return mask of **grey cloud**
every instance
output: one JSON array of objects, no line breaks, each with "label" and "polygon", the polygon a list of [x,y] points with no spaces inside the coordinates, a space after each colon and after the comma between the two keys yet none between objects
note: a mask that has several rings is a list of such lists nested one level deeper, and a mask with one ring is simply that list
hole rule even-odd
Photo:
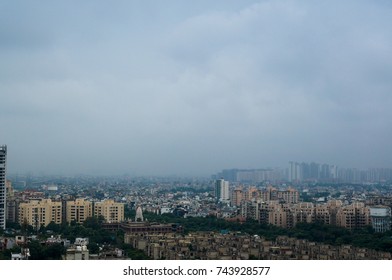
[{"label": "grey cloud", "polygon": [[[8,34],[8,47],[0,49],[1,64],[0,69],[0,125],[3,129],[0,140],[9,146],[12,171],[32,170],[59,173],[107,172],[112,173],[133,172],[137,174],[208,174],[224,168],[245,167],[284,166],[288,160],[310,160],[348,166],[391,166],[388,158],[391,120],[391,57],[390,4],[380,2],[358,1],[317,3],[298,1],[201,2],[195,3],[171,2],[165,5],[154,2],[119,2],[117,6],[86,1],[82,3],[51,3],[44,9],[34,8],[29,16],[27,3],[7,4],[9,14],[1,19],[6,22],[0,34]],[[39,162],[33,162],[38,153],[42,156]],[[22,11],[14,17],[10,15]]]}]

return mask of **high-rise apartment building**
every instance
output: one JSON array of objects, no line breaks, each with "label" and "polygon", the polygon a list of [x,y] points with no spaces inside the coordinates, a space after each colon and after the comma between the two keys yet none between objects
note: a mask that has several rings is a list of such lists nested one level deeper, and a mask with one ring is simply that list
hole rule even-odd
[{"label": "high-rise apartment building", "polygon": [[66,204],[66,221],[69,222],[75,221],[75,222],[80,224],[84,222],[88,217],[93,217],[92,202],[86,200],[81,198],[77,198],[76,200],[67,201]]},{"label": "high-rise apartment building", "polygon": [[342,206],[337,212],[337,225],[350,229],[354,229],[361,228],[371,225],[370,213],[370,209],[364,203],[360,202],[355,202],[346,206]]},{"label": "high-rise apartment building", "polygon": [[240,206],[243,199],[243,188],[241,187],[237,187],[233,190],[232,195],[231,202],[232,206]]},{"label": "high-rise apartment building", "polygon": [[18,223],[18,215],[19,199],[15,197],[14,192],[11,181],[7,180],[6,183],[6,221],[14,223]]},{"label": "high-rise apartment building", "polygon": [[25,223],[32,226],[38,230],[41,226],[47,226],[51,221],[57,224],[61,224],[62,220],[62,203],[59,201],[53,201],[50,199],[44,199],[42,200],[32,200],[27,203],[20,203],[19,208],[19,222],[21,225]]},{"label": "high-rise apartment building", "polygon": [[230,197],[229,192],[229,182],[224,180],[225,179],[217,179],[215,183],[215,196],[218,201],[229,201]]},{"label": "high-rise apartment building", "polygon": [[113,200],[108,199],[110,200],[103,200],[105,201],[95,203],[94,208],[94,215],[97,217],[102,215],[106,223],[118,223],[124,220],[124,204],[122,203],[118,203]]},{"label": "high-rise apartment building", "polygon": [[1,146],[0,147],[0,227],[1,229],[5,229],[6,225],[6,162],[7,148],[5,145]]}]

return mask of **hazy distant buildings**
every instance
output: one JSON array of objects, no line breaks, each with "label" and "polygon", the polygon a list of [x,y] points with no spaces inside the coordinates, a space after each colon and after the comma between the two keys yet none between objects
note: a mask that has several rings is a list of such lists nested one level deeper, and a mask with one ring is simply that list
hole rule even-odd
[{"label": "hazy distant buildings", "polygon": [[5,229],[6,225],[6,164],[7,148],[5,145],[1,146],[0,147],[0,227],[1,229]]},{"label": "hazy distant buildings", "polygon": [[288,176],[288,180],[291,182],[294,182],[301,181],[303,177],[302,170],[305,170],[305,168],[301,169],[301,165],[299,163],[290,161],[292,162],[289,162]]},{"label": "hazy distant buildings", "polygon": [[362,170],[355,168],[338,168],[338,166],[331,164],[322,164],[314,162],[309,163],[305,162],[300,162],[290,161],[288,168],[262,169],[226,169],[213,176],[214,179],[219,178],[232,182],[247,183],[256,183],[265,182],[272,183],[286,181],[294,183],[311,182],[326,182],[349,183],[382,182],[392,181],[392,168],[370,168],[366,170]]},{"label": "hazy distant buildings", "polygon": [[229,191],[229,182],[224,180],[225,179],[219,179],[215,181],[215,186],[214,191],[217,201],[229,201],[230,196]]},{"label": "hazy distant buildings", "polygon": [[287,180],[291,182],[316,181],[336,181],[338,178],[338,169],[336,165],[320,164],[312,162],[313,163],[307,163],[303,162],[301,163],[290,161],[289,163]]},{"label": "hazy distant buildings", "polygon": [[366,170],[362,170],[355,168],[339,168],[335,165],[314,163],[316,162],[308,163],[302,163],[290,161],[287,171],[287,180],[290,182],[316,182],[314,181],[323,182],[331,182],[352,183],[375,182],[381,182],[392,181],[392,169],[388,168],[370,168]]},{"label": "hazy distant buildings", "polygon": [[271,186],[266,187],[268,188],[262,190],[261,193],[262,200],[266,202],[271,201],[280,201],[278,202],[292,204],[298,203],[299,199],[299,194],[298,190],[295,189],[290,187],[284,190],[279,190]]},{"label": "hazy distant buildings", "polygon": [[249,183],[256,182],[262,182],[267,181],[272,182],[279,181],[284,179],[284,170],[280,169],[226,169],[216,175],[216,178],[221,178],[228,181],[233,182],[245,182]]}]

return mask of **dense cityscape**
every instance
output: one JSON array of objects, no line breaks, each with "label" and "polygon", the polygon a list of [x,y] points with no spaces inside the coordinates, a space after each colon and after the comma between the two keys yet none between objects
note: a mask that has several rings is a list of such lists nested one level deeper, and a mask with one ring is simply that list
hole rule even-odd
[{"label": "dense cityscape", "polygon": [[280,169],[226,169],[208,178],[156,177],[132,177],[128,175],[107,177],[81,175],[72,177],[7,174],[7,159],[10,155],[5,145],[0,147],[0,258],[17,260],[36,259],[88,260],[99,259],[228,259],[392,259],[391,222],[392,190],[391,170],[385,168],[364,170],[348,169],[326,164],[289,162],[288,167]]},{"label": "dense cityscape", "polygon": [[233,276],[238,280],[265,277],[269,280],[282,279],[342,278],[369,279],[389,275],[392,250],[392,1],[345,1],[259,0],[79,1],[0,1],[0,257],[1,275],[25,279],[52,279],[56,274],[64,278],[101,279],[132,278],[170,280],[175,278],[217,280]]}]

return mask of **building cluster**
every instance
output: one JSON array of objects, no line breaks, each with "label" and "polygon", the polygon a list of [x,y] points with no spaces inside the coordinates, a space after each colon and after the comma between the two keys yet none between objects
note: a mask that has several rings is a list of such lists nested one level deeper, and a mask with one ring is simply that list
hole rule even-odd
[{"label": "building cluster", "polygon": [[[70,222],[83,223],[87,218],[95,216],[98,217],[102,216],[107,223],[124,221],[124,203],[117,202],[112,199],[104,199],[100,201],[81,198],[74,198],[68,195],[60,196],[56,196],[55,199],[47,198],[46,194],[42,191],[32,190],[26,190],[18,192],[14,191],[11,181],[6,180],[6,158],[7,150],[6,146],[0,146],[0,228],[6,229],[6,221],[32,226],[37,229],[43,226],[48,226],[51,222],[58,224],[65,222],[72,223]],[[43,185],[42,189],[48,191],[58,191],[58,187],[53,184],[48,185]]]},{"label": "building cluster", "polygon": [[344,168],[331,164],[322,164],[314,162],[300,162],[290,161],[288,168],[260,169],[227,169],[223,170],[213,177],[218,178],[222,178],[227,181],[234,182],[248,183],[267,182],[273,183],[285,181],[294,183],[307,182],[354,182],[358,183],[371,182],[379,182],[392,181],[392,168],[371,168],[362,170],[357,168]]},{"label": "building cluster", "polygon": [[232,182],[249,182],[247,183],[256,182],[261,182],[266,181],[273,182],[280,181],[284,180],[285,176],[285,171],[281,169],[226,169],[219,173],[214,177],[218,178],[222,178],[225,180]]},{"label": "building cluster", "polygon": [[125,237],[125,243],[130,244],[135,248],[142,250],[152,259],[163,259],[178,260],[191,259],[214,260],[241,260],[256,259],[279,260],[305,260],[309,259],[316,260],[351,260],[392,259],[391,253],[375,251],[370,249],[358,248],[349,245],[335,246],[287,237],[288,236],[280,236],[271,241],[259,236],[253,236],[241,233],[196,232],[185,235],[172,233],[150,234],[127,234]]},{"label": "building cluster", "polygon": [[308,163],[302,162],[302,163],[290,161],[287,174],[288,181],[293,182],[318,181],[331,182],[375,182],[392,181],[392,169],[388,168],[372,168],[365,170],[354,168],[339,168],[335,165],[314,163],[316,162]]},{"label": "building cluster", "polygon": [[[47,198],[37,197],[37,193],[33,192],[33,197],[25,196],[22,200],[20,196],[16,197],[10,197],[7,210],[8,220],[12,222],[16,222],[22,225],[25,224],[32,226],[37,229],[43,226],[47,226],[52,222],[56,224],[61,224],[63,221],[68,223],[75,222],[81,224],[88,218],[93,216],[98,217],[102,216],[105,222],[110,223],[117,223],[124,220],[124,203],[115,202],[113,199],[107,199],[102,201],[94,202],[81,198],[77,198],[73,200],[54,200]],[[26,195],[26,193],[22,193],[22,195]]]},{"label": "building cluster", "polygon": [[391,229],[391,208],[384,205],[377,205],[369,206],[362,202],[357,201],[350,204],[343,203],[343,201],[334,199],[323,203],[299,202],[299,192],[291,187],[284,191],[269,187],[264,190],[258,190],[255,188],[248,189],[247,199],[244,199],[240,202],[237,198],[242,195],[238,188],[234,190],[234,197],[233,202],[240,206],[240,214],[242,218],[255,220],[262,224],[268,224],[286,228],[292,228],[299,223],[309,223],[320,222],[325,224],[339,226],[350,229],[365,228],[363,227],[372,226],[376,232],[384,232]]}]

